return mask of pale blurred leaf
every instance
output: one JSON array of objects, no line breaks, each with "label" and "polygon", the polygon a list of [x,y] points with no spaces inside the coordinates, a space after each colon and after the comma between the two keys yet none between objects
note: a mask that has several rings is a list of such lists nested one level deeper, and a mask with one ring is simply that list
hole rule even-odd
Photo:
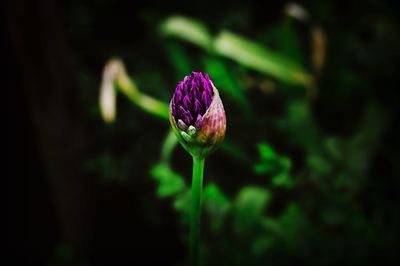
[{"label": "pale blurred leaf", "polygon": [[245,66],[259,71],[263,73],[274,77],[282,81],[293,84],[302,84],[306,86],[311,85],[312,81],[311,76],[298,64],[282,54],[277,53],[258,43],[245,38],[233,33],[226,31],[224,31],[215,38],[214,44],[214,48],[217,53],[233,60]]},{"label": "pale blurred leaf", "polygon": [[161,25],[161,31],[164,35],[169,36],[177,37],[184,40],[197,45],[205,49],[209,49],[211,44],[211,37],[205,25],[198,21],[193,19],[181,16],[173,16],[166,19]]}]

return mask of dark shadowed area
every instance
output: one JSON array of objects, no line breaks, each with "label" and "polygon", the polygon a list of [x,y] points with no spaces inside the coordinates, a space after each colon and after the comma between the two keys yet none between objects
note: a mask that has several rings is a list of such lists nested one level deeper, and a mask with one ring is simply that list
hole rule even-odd
[{"label": "dark shadowed area", "polygon": [[0,259],[3,265],[95,266],[150,265],[188,265],[188,221],[192,160],[169,131],[168,106],[177,83],[193,71],[207,72],[218,89],[226,112],[227,126],[226,138],[219,150],[206,158],[201,229],[201,256],[204,265],[398,265],[400,261],[398,251],[400,230],[400,168],[399,69],[400,63],[399,4],[395,1],[307,1],[303,2],[269,1],[262,3],[247,1],[166,1],[10,0],[3,3],[3,62],[6,67],[4,84],[7,115],[6,207],[4,212],[6,257]]}]

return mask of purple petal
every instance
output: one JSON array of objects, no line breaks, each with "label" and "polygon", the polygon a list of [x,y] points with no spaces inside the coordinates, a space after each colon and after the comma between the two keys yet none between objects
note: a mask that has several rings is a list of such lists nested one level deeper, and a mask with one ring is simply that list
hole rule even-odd
[{"label": "purple petal", "polygon": [[200,113],[202,109],[202,105],[201,105],[200,101],[199,101],[196,99],[195,98],[194,106],[193,108],[195,113],[199,114]]},{"label": "purple petal", "polygon": [[199,114],[198,114],[195,124],[196,129],[199,129],[202,123],[203,117]]},{"label": "purple petal", "polygon": [[201,101],[205,107],[207,109],[209,106],[211,102],[210,96],[208,96],[206,91],[203,91],[201,99]]},{"label": "purple petal", "polygon": [[210,85],[208,81],[204,79],[202,81],[202,85],[205,91],[206,89],[207,91],[210,90]]},{"label": "purple petal", "polygon": [[191,84],[191,91],[195,90],[198,86],[197,85],[195,79],[192,79]]},{"label": "purple petal", "polygon": [[180,129],[185,131],[188,127],[187,126],[181,119],[178,119],[178,126]]},{"label": "purple petal", "polygon": [[199,74],[199,72],[192,71],[193,78],[196,79],[198,78]]},{"label": "purple petal", "polygon": [[179,90],[177,90],[174,95],[174,99],[176,104],[180,104],[182,100],[182,92]]},{"label": "purple petal", "polygon": [[201,79],[201,73],[197,72],[193,72],[194,74],[193,81],[196,87],[199,87],[200,83],[199,82]]},{"label": "purple petal", "polygon": [[187,77],[186,75],[183,81],[183,83],[187,83],[190,79],[190,78],[189,74]]},{"label": "purple petal", "polygon": [[186,95],[188,95],[190,92],[191,88],[190,81],[186,83],[185,82],[184,93]]},{"label": "purple petal", "polygon": [[201,94],[200,95],[199,89],[200,88],[196,87],[191,91],[191,95],[192,99],[198,99]]},{"label": "purple petal", "polygon": [[187,111],[181,106],[179,106],[178,109],[178,117],[184,117],[184,115]]},{"label": "purple petal", "polygon": [[178,83],[177,90],[178,90],[182,92],[184,83],[182,81]]},{"label": "purple petal", "polygon": [[187,125],[191,125],[193,120],[193,118],[191,114],[190,113],[190,112],[185,111],[183,118],[183,120]]},{"label": "purple petal", "polygon": [[213,94],[213,90],[211,85],[210,82],[207,82],[208,86],[207,87],[207,94],[211,97]]},{"label": "purple petal", "polygon": [[190,110],[192,106],[191,101],[189,97],[189,95],[186,95],[183,100],[183,106],[186,110]]},{"label": "purple petal", "polygon": [[177,92],[179,91],[182,95],[184,86],[183,82],[179,82],[176,89],[176,93]]},{"label": "purple petal", "polygon": [[174,100],[172,100],[171,104],[171,108],[172,116],[175,117],[176,117],[176,106],[174,102]]}]

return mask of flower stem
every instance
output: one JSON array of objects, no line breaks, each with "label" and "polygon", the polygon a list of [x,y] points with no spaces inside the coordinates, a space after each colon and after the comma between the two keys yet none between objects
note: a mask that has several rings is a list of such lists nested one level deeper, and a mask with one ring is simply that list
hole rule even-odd
[{"label": "flower stem", "polygon": [[189,239],[190,243],[190,253],[191,265],[196,266],[200,265],[199,259],[200,227],[201,205],[201,198],[203,182],[204,158],[198,158],[193,155],[193,164],[192,187],[191,191],[192,193],[191,203],[190,224],[190,235]]}]

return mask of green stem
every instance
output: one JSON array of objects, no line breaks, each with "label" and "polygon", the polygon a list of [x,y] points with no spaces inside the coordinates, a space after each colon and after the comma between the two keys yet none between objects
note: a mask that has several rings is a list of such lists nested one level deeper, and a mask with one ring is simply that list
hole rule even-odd
[{"label": "green stem", "polygon": [[200,227],[201,205],[201,198],[203,182],[204,158],[193,157],[193,164],[192,187],[191,191],[192,193],[191,211],[190,218],[190,238],[189,236],[190,244],[190,251],[191,265],[196,266],[200,265],[199,258]]},{"label": "green stem", "polygon": [[162,147],[161,156],[161,161],[168,164],[170,163],[170,160],[174,149],[178,143],[178,139],[177,139],[173,130],[169,130]]},{"label": "green stem", "polygon": [[169,121],[169,108],[168,104],[162,101],[156,99],[140,92],[137,87],[133,80],[128,77],[123,71],[117,78],[116,83],[120,91],[127,96],[130,101],[141,108],[147,112],[165,119]]}]

